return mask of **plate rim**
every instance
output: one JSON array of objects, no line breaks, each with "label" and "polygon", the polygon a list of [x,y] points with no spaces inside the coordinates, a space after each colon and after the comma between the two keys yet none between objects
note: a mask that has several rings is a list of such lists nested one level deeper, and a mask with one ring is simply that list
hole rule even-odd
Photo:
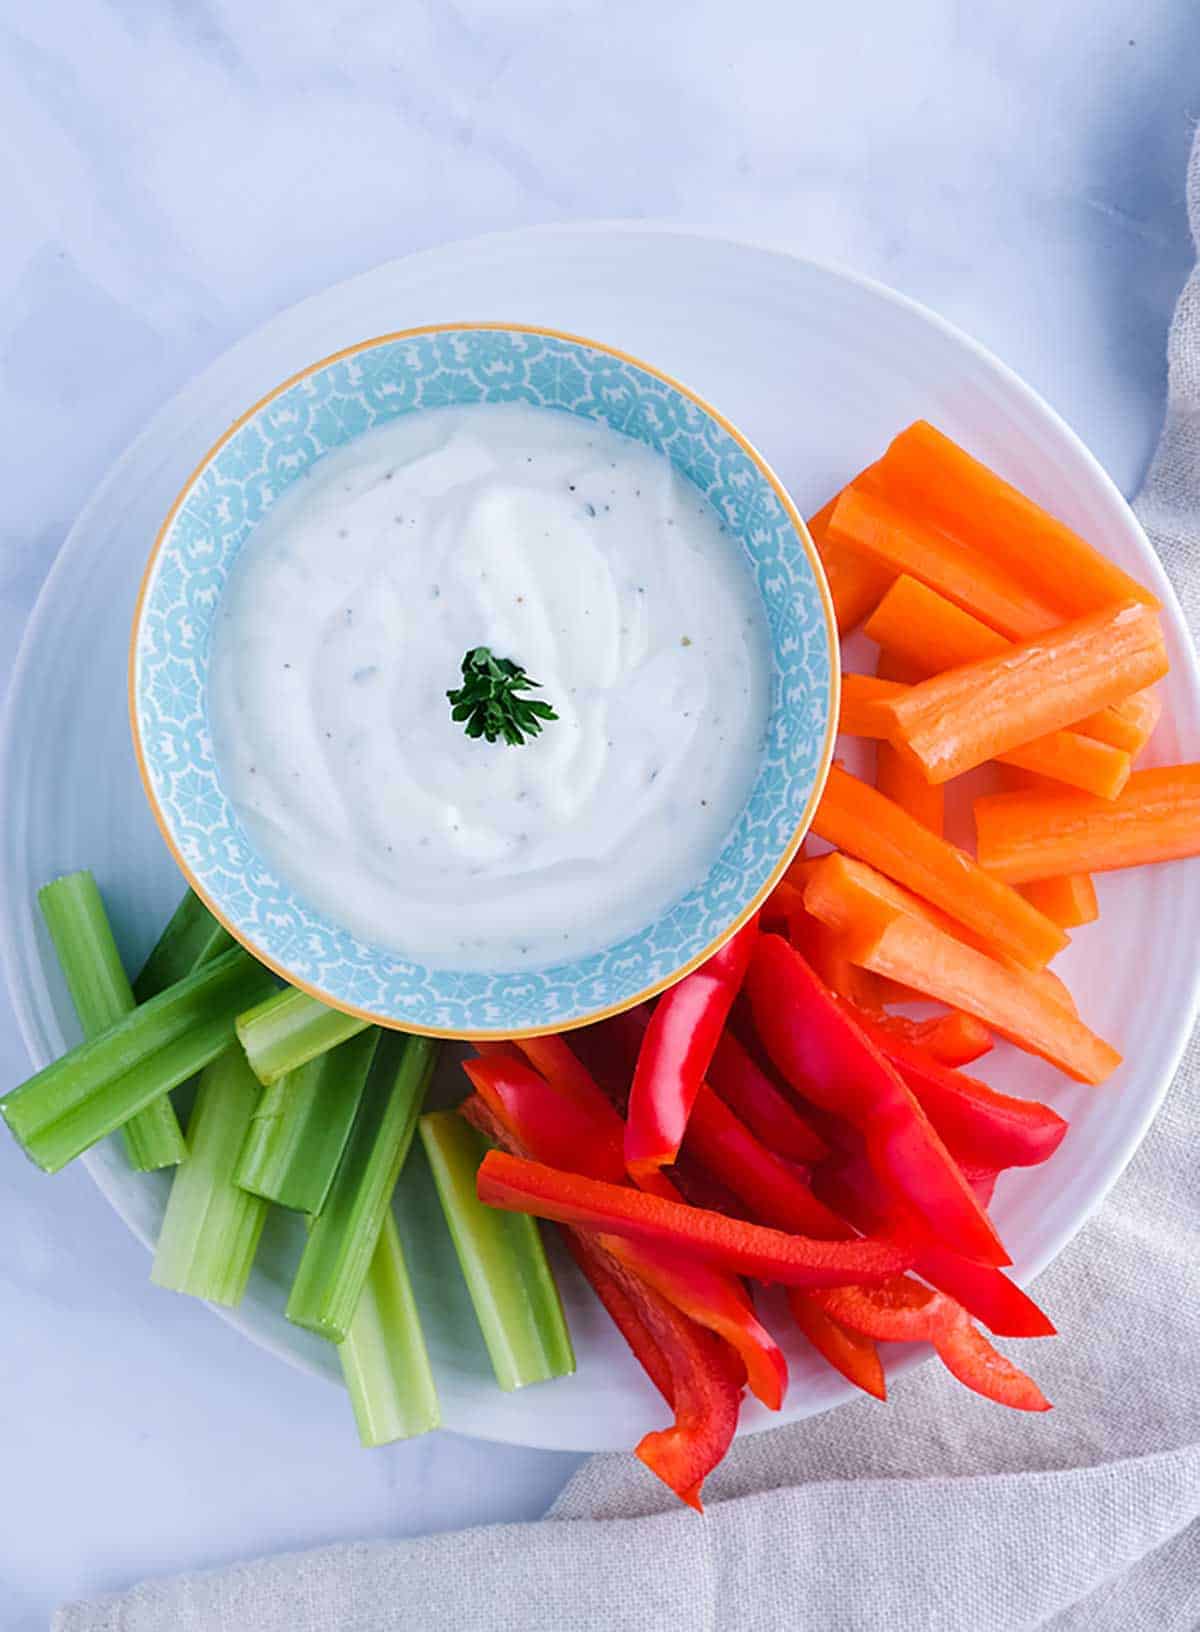
[{"label": "plate rim", "polygon": [[[428,245],[358,272],[275,312],[234,341],[162,402],[97,483],[66,534],[40,587],[17,648],[0,723],[0,777],[13,752],[12,723],[58,578],[68,570],[69,548],[180,399],[275,324],[302,320],[307,307],[396,266],[509,241],[560,236],[644,235],[704,241],[805,266],[819,274],[848,283],[927,324],[964,349],[1019,397],[1032,415],[1070,445],[1102,492],[1143,562],[1163,603],[1163,612],[1179,633],[1191,688],[1200,704],[1200,659],[1175,589],[1156,550],[1114,480],[1067,420],[1030,383],[972,335],[919,300],[874,277],[840,263],[782,248],[775,243],[685,223],[602,218],[578,222],[557,222],[495,231]],[[1069,1227],[1061,1228],[1011,1275],[1024,1287],[1056,1259],[1098,1211],[1142,1145],[1176,1075],[1200,1009],[1200,960],[1194,961],[1185,995],[1167,1029],[1160,1073],[1122,1147]],[[18,1029],[34,1069],[48,1062],[39,1048],[35,1019],[19,982],[20,948],[9,917],[0,915],[0,955]],[[334,1381],[303,1356],[249,1323],[243,1313],[209,1304],[214,1313],[253,1342],[301,1370]],[[154,1244],[133,1218],[93,1150],[80,1158],[103,1197],[134,1236],[151,1252]],[[591,1451],[594,1447],[502,1433],[495,1426],[450,1430],[495,1443],[545,1449]],[[888,1356],[889,1376],[898,1377],[929,1357],[924,1346]],[[739,1423],[738,1436],[758,1434],[782,1423],[779,1417]],[[856,1397],[848,1384],[839,1398],[804,1415],[833,1408]]]}]

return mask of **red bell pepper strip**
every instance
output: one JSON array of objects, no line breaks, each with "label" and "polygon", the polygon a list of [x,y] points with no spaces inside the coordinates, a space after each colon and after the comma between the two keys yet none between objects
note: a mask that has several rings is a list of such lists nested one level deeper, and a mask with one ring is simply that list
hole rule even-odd
[{"label": "red bell pepper strip", "polygon": [[882,1363],[874,1340],[848,1327],[828,1313],[813,1294],[791,1289],[788,1294],[789,1307],[798,1327],[807,1340],[828,1363],[851,1383],[882,1402],[887,1398],[886,1380]]},{"label": "red bell pepper strip", "polygon": [[[594,1242],[573,1231],[566,1232],[572,1254],[638,1357],[670,1404],[676,1418],[672,1427],[647,1433],[636,1448],[637,1457],[688,1505],[702,1512],[702,1483],[724,1457],[736,1429],[741,1396],[740,1363],[730,1349],[627,1274]],[[669,1379],[654,1375],[666,1369]]]},{"label": "red bell pepper strip", "polygon": [[932,1285],[952,1298],[996,1335],[1031,1338],[1056,1335],[1056,1326],[1034,1300],[1001,1271],[965,1260],[935,1244],[922,1246],[915,1268],[917,1272]]},{"label": "red bell pepper strip", "polygon": [[554,1084],[561,1093],[568,1094],[582,1106],[612,1111],[611,1103],[584,1064],[574,1052],[566,1039],[559,1035],[550,1034],[521,1040],[517,1043],[518,1049],[543,1079]]},{"label": "red bell pepper strip", "polygon": [[[464,1061],[465,1071],[500,1131],[498,1140],[510,1153],[557,1165],[555,1157],[570,1171],[583,1171],[602,1180],[616,1168],[618,1184],[626,1182],[620,1155],[621,1118],[605,1100],[587,1104],[563,1095],[522,1061],[491,1058]],[[664,1247],[602,1235],[597,1238],[609,1254],[684,1313],[727,1340],[740,1355],[753,1393],[770,1409],[779,1410],[788,1384],[786,1360],[774,1339],[758,1319],[743,1285],[734,1277],[705,1262]],[[677,1201],[679,1195],[663,1176],[660,1181]]]},{"label": "red bell pepper strip", "polygon": [[912,1251],[895,1242],[864,1239],[825,1241],[790,1234],[524,1160],[490,1150],[477,1172],[477,1195],[485,1204],[549,1219],[574,1226],[675,1248],[737,1273],[787,1285],[807,1287],[876,1282],[912,1265]]},{"label": "red bell pepper strip", "polygon": [[884,1184],[926,1220],[932,1230],[963,1256],[996,1265],[1011,1261],[991,1223],[946,1148],[904,1081],[798,954],[780,936],[761,935],[755,948],[746,984],[757,1032],[776,1068],[796,1091],[824,1108],[841,1114],[863,1133],[870,1162]]},{"label": "red bell pepper strip", "polygon": [[576,1231],[561,1229],[561,1238],[645,1372],[669,1406],[674,1406],[674,1388],[671,1366],[658,1342],[643,1319],[639,1306],[645,1299],[616,1275],[603,1250],[597,1247],[595,1238]]},{"label": "red bell pepper strip", "polygon": [[974,1061],[990,1051],[994,1045],[991,1033],[981,1021],[958,1010],[954,1010],[922,1020],[916,1020],[904,1015],[881,1011],[873,1012],[854,1010],[856,1021],[872,1021],[875,1026],[920,1048],[944,1065],[960,1067]]},{"label": "red bell pepper strip", "polygon": [[665,993],[658,1001],[643,1039],[631,1089],[625,1137],[626,1166],[636,1182],[676,1159],[695,1098],[707,1072],[733,1002],[741,986],[758,936],[757,918],[752,918],[708,961]]},{"label": "red bell pepper strip", "polygon": [[1055,1326],[1033,1299],[999,1269],[962,1258],[932,1238],[916,1216],[902,1209],[898,1218],[895,1201],[885,1193],[864,1157],[850,1157],[813,1171],[814,1187],[827,1205],[862,1231],[880,1233],[894,1227],[903,1239],[911,1238],[916,1258],[914,1272],[959,1303],[997,1335],[1019,1337],[1054,1336]]},{"label": "red bell pepper strip", "polygon": [[758,1140],[727,1105],[704,1083],[694,1103],[683,1148],[684,1156],[693,1156],[740,1200],[752,1214],[773,1227],[790,1233],[828,1238],[836,1233],[840,1220],[817,1199],[795,1170]]},{"label": "red bell pepper strip", "polygon": [[[625,1123],[615,1109],[611,1098],[597,1082],[587,1067],[562,1036],[552,1034],[532,1039],[522,1039],[518,1045],[520,1051],[542,1078],[577,1105],[586,1116],[600,1119],[609,1130],[609,1138],[616,1138],[624,1147]],[[642,1187],[670,1199],[678,1199],[677,1189],[660,1171],[646,1174]],[[622,1182],[625,1176],[623,1153],[621,1174],[587,1168],[582,1170],[616,1183]],[[547,1157],[542,1158],[554,1166],[564,1166],[574,1171],[578,1162],[563,1163]]]},{"label": "red bell pepper strip", "polygon": [[1044,1103],[1003,1094],[981,1081],[937,1061],[922,1048],[878,1024],[873,1017],[855,1015],[856,1022],[901,1075],[960,1166],[1000,1171],[1013,1166],[1037,1165],[1050,1158],[1065,1136],[1068,1123]]},{"label": "red bell pepper strip", "polygon": [[1051,1406],[1033,1381],[997,1350],[971,1324],[963,1308],[945,1295],[902,1276],[875,1287],[845,1287],[814,1295],[825,1310],[840,1321],[874,1340],[929,1341],[952,1374],[973,1391],[1011,1408],[1029,1411],[1047,1411]]},{"label": "red bell pepper strip", "polygon": [[596,1236],[598,1244],[642,1283],[696,1323],[723,1339],[738,1355],[748,1387],[769,1410],[780,1410],[788,1384],[787,1361],[781,1349],[758,1319],[744,1287],[736,1277],[681,1253],[603,1233]]},{"label": "red bell pepper strip", "polygon": [[729,1106],[756,1137],[778,1156],[795,1163],[819,1161],[829,1153],[827,1145],[771,1080],[733,1034],[727,1030],[720,1040],[709,1068],[708,1080],[715,1093]]},{"label": "red bell pepper strip", "polygon": [[463,1062],[464,1071],[495,1117],[520,1137],[523,1145],[536,1159],[567,1171],[582,1171],[612,1183],[624,1182],[623,1129],[620,1117],[605,1100],[597,1110],[556,1092],[524,1060],[493,1055]]}]

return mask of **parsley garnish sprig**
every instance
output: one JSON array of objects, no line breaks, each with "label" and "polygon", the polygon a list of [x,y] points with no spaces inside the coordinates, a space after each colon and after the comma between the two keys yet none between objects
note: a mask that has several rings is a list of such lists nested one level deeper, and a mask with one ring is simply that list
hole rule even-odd
[{"label": "parsley garnish sprig", "polygon": [[540,686],[518,664],[507,658],[497,659],[488,647],[477,647],[466,652],[461,667],[463,686],[447,692],[453,720],[466,723],[466,734],[472,738],[484,737],[490,744],[502,739],[509,745],[520,745],[543,730],[543,721],[559,719],[550,704],[518,694]]}]

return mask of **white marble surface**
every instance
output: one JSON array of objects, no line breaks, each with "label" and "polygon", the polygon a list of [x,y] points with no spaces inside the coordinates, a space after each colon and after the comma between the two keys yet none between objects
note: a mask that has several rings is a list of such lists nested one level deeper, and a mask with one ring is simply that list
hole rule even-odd
[{"label": "white marble surface", "polygon": [[[1166,322],[1189,261],[1182,178],[1192,118],[1200,112],[1200,12],[1175,0],[1083,0],[1006,5],[927,0],[846,7],[606,0],[352,0],[301,6],[282,0],[50,0],[0,18],[0,663],[6,676],[37,588],[71,519],[123,444],[183,381],[271,312],[341,277],[428,244],[496,228],[558,220],[635,216],[707,227],[846,263],[917,295],[980,337],[1045,392],[1131,493],[1158,431]],[[210,1315],[148,1287],[145,1257],[80,1171],[41,1179],[9,1148],[0,1148],[0,1623],[7,1632],[34,1632],[59,1598],[121,1586],[140,1576],[348,1537],[394,1535],[539,1513],[575,1463],[573,1457],[499,1448],[444,1435],[370,1454],[358,1452],[342,1398],[253,1348]],[[0,1009],[0,1082],[24,1075],[25,1057],[5,1003]]]}]

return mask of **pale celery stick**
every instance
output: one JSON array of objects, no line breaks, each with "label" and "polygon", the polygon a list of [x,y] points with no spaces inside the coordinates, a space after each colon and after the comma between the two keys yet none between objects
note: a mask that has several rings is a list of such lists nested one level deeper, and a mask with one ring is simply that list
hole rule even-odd
[{"label": "pale celery stick", "polygon": [[49,1172],[57,1170],[146,1106],[200,1070],[234,1041],[234,1018],[270,990],[274,978],[246,952],[237,947],[216,958],[190,976],[131,1011],[101,1033],[72,1050],[0,1099],[0,1114],[32,1160]]},{"label": "pale celery stick", "polygon": [[440,1425],[441,1417],[432,1371],[395,1218],[389,1206],[385,1214],[380,1235],[349,1331],[337,1349],[363,1446],[375,1447],[422,1434]]},{"label": "pale celery stick", "polygon": [[310,1232],[286,1308],[288,1319],[340,1343],[348,1332],[403,1162],[408,1152],[440,1046],[431,1038],[391,1034],[382,1041],[374,1069],[366,1084],[342,1157],[325,1203]]},{"label": "pale celery stick", "polygon": [[[99,890],[90,871],[78,871],[55,880],[39,890],[39,902],[86,1039],[94,1037],[134,1008],[136,1000],[120,958]],[[121,1130],[130,1164],[138,1171],[148,1171],[176,1164],[183,1158],[185,1147],[179,1123],[169,1097],[164,1093],[127,1121]]]},{"label": "pale celery stick", "polygon": [[354,1122],[379,1038],[378,1028],[369,1028],[265,1087],[257,1106],[236,1166],[236,1182],[246,1190],[289,1208],[315,1215],[322,1211]]},{"label": "pale celery stick", "polygon": [[252,1067],[262,1083],[267,1086],[364,1030],[369,1022],[336,1010],[293,988],[285,988],[238,1018],[237,1033]]},{"label": "pale celery stick", "polygon": [[240,1302],[246,1287],[269,1204],[234,1184],[233,1170],[261,1089],[239,1048],[229,1047],[202,1072],[187,1135],[187,1152],[174,1177],[156,1249],[150,1279],[159,1286],[233,1308]]},{"label": "pale celery stick", "polygon": [[188,889],[133,983],[133,995],[137,1002],[145,1002],[234,945],[233,937],[216,920],[192,890]]},{"label": "pale celery stick", "polygon": [[508,1391],[575,1371],[575,1359],[560,1299],[535,1221],[530,1216],[490,1209],[476,1195],[476,1172],[490,1143],[455,1111],[429,1113],[420,1119],[420,1132],[445,1216],[500,1388]]}]

